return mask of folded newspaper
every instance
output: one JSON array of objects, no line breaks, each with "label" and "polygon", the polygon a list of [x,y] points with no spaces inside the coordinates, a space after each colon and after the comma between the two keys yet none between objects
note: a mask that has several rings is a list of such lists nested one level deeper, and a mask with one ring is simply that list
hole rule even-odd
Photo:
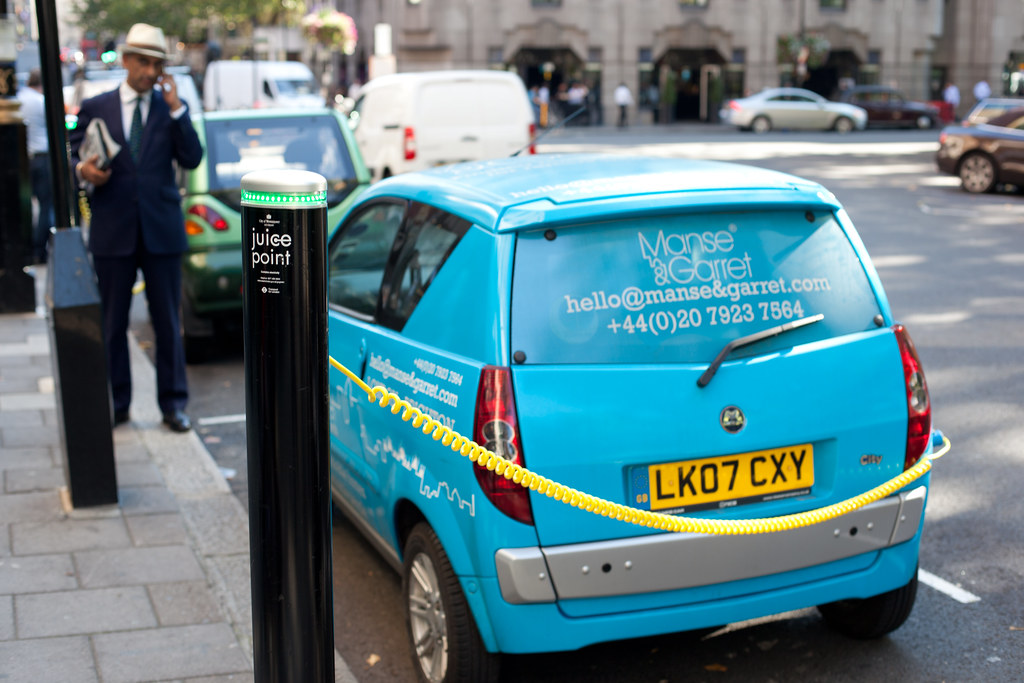
[{"label": "folded newspaper", "polygon": [[[79,159],[85,161],[97,155],[96,166],[103,171],[109,167],[113,159],[121,151],[121,146],[112,137],[104,121],[99,118],[94,118],[90,122],[86,130],[84,138],[79,148]],[[85,189],[90,192],[94,189],[90,183],[85,183]]]}]

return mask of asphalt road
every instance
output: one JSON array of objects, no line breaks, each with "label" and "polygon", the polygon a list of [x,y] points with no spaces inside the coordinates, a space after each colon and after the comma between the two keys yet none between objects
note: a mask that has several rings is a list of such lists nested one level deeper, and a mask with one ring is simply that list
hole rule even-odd
[{"label": "asphalt road", "polygon": [[[931,391],[934,424],[953,439],[953,451],[935,466],[921,554],[922,582],[913,614],[901,629],[880,641],[855,642],[828,632],[813,609],[728,626],[709,634],[683,634],[600,645],[576,652],[507,657],[505,680],[531,682],[587,680],[623,683],[686,681],[1021,681],[1024,671],[1024,499],[1018,492],[1024,479],[1024,419],[1024,194],[967,195],[955,179],[936,174],[933,161],[938,131],[879,131],[847,135],[774,132],[760,137],[720,128],[683,128],[569,129],[545,139],[539,151],[604,151],[732,160],[794,173],[823,183],[845,204],[878,268],[897,318],[906,324],[922,357]],[[399,579],[342,516],[334,516],[335,641],[360,683],[414,680],[403,629]],[[192,394],[189,410],[202,438],[245,505],[246,501],[244,399],[241,339],[225,339],[224,348],[210,362],[188,368]]]}]

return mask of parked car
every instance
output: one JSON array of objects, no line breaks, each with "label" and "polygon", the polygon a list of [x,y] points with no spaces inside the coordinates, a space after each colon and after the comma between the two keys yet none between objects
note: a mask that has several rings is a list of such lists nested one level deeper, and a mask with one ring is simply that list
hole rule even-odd
[{"label": "parked car", "polygon": [[769,88],[753,95],[728,101],[719,113],[723,122],[759,133],[764,133],[774,129],[834,130],[840,133],[847,133],[853,130],[863,130],[867,123],[867,113],[860,107],[850,104],[830,101],[811,91],[798,88]]},{"label": "parked car", "polygon": [[946,127],[940,134],[940,146],[936,156],[936,162],[940,171],[960,177],[963,189],[971,193],[983,193],[992,191],[998,184],[1010,184],[1024,188],[1024,107],[1007,111],[980,124]]},{"label": "parked car", "polygon": [[319,110],[297,110],[277,109],[240,111],[208,112],[193,121],[206,151],[199,167],[182,175],[183,204],[189,248],[183,260],[183,329],[187,361],[203,361],[218,330],[242,323],[242,274],[241,177],[250,171],[268,169],[308,170],[323,175],[328,181],[328,225],[334,227],[352,202],[369,183],[369,176],[343,116],[327,108]]},{"label": "parked car", "polygon": [[364,85],[349,117],[356,140],[375,179],[413,170],[420,170],[443,164],[508,156],[519,151],[534,152],[529,146],[535,132],[535,118],[525,86],[518,75],[504,71],[484,70],[449,70],[392,74],[374,78]]},{"label": "parked car", "polygon": [[931,408],[920,362],[906,329],[898,324],[861,240],[836,198],[816,183],[771,171],[726,163],[594,155],[538,155],[448,166],[381,180],[358,198],[328,244],[329,355],[371,387],[381,386],[436,423],[403,423],[403,408],[381,409],[352,378],[332,366],[330,377],[331,488],[335,501],[401,574],[410,648],[422,681],[493,680],[500,654],[571,650],[599,642],[709,627],[817,605],[827,624],[856,638],[875,638],[901,626],[913,606],[928,476],[891,495],[830,522],[773,534],[734,536],[669,533],[577,509],[516,484],[462,456],[442,438],[444,427],[563,485],[632,508],[711,520],[766,519],[825,507],[863,493],[912,468],[931,448]]},{"label": "parked car", "polygon": [[868,113],[867,127],[893,127],[927,129],[937,126],[940,119],[939,109],[924,102],[909,100],[898,89],[880,85],[859,85],[848,89],[841,94],[839,100],[862,108]]},{"label": "parked car", "polygon": [[1013,109],[1024,107],[1024,98],[1002,97],[994,97],[990,98],[986,98],[974,105],[963,120],[963,125],[976,125],[986,123],[991,119]]}]

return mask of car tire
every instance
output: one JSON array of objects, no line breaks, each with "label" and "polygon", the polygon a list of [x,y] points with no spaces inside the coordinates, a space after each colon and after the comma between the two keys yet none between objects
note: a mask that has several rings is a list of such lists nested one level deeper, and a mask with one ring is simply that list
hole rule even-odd
[{"label": "car tire", "polygon": [[411,531],[405,544],[402,580],[406,627],[414,665],[421,683],[495,683],[498,679],[501,656],[486,651],[459,582],[435,532],[425,523],[419,523]]},{"label": "car tire", "polygon": [[934,119],[926,115],[921,115],[917,117],[915,122],[917,128],[923,130],[930,129],[934,127],[935,123]]},{"label": "car tire", "polygon": [[918,581],[916,568],[912,579],[904,586],[871,598],[843,600],[818,606],[818,610],[830,628],[849,637],[862,640],[879,638],[899,628],[910,615],[915,601]]},{"label": "car tire", "polygon": [[846,134],[850,132],[854,129],[854,123],[850,118],[843,116],[836,119],[833,125],[833,129],[838,133],[842,134]]},{"label": "car tire", "polygon": [[756,116],[751,123],[750,128],[754,133],[762,134],[771,131],[772,127],[771,121],[765,116]]},{"label": "car tire", "polygon": [[980,194],[990,192],[995,186],[997,181],[996,166],[990,157],[982,153],[971,153],[961,160],[958,170],[958,174],[962,182],[963,189],[968,192]]}]

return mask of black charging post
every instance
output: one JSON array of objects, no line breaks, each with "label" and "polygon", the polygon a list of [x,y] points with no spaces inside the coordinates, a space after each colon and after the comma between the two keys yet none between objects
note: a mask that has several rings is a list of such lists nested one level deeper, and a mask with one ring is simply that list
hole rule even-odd
[{"label": "black charging post", "polygon": [[253,171],[242,178],[244,364],[245,370],[254,665],[256,682],[334,683],[331,530],[328,442],[328,368],[326,266],[326,180],[318,174],[302,171]]}]

